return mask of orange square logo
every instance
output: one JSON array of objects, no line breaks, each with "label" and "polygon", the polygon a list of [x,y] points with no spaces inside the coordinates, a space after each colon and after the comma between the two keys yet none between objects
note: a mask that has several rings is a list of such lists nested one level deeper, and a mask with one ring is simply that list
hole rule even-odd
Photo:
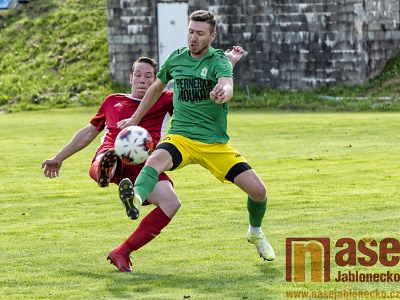
[{"label": "orange square logo", "polygon": [[330,238],[286,238],[286,282],[306,282],[307,269],[310,274],[309,277],[311,282],[330,282]]}]

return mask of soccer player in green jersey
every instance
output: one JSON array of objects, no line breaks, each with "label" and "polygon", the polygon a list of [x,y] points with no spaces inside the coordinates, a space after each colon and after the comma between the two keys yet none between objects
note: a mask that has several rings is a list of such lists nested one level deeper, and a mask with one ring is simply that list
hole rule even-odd
[{"label": "soccer player in green jersey", "polygon": [[215,49],[210,45],[215,39],[217,34],[215,30],[216,24],[215,14],[208,11],[200,10],[192,13],[189,18],[188,39],[188,46],[175,50],[167,59],[157,74],[157,78],[155,82],[148,90],[138,108],[131,118],[123,120],[117,124],[121,128],[138,124],[142,118],[157,100],[170,80],[174,79],[174,92],[173,101],[174,111],[170,128],[167,135],[162,139],[138,176],[134,185],[125,185],[126,190],[124,194],[133,195],[122,200],[127,210],[128,217],[135,220],[139,215],[139,210],[142,203],[153,190],[157,182],[159,174],[165,171],[179,169],[190,164],[198,164],[209,170],[219,181],[234,183],[247,194],[247,207],[249,214],[249,229],[247,233],[248,241],[255,245],[260,256],[266,260],[271,261],[275,259],[275,253],[261,230],[262,222],[266,211],[267,199],[266,187],[255,172],[240,153],[230,145],[227,131],[227,115],[229,107],[229,101],[233,95],[232,65],[222,50]]}]

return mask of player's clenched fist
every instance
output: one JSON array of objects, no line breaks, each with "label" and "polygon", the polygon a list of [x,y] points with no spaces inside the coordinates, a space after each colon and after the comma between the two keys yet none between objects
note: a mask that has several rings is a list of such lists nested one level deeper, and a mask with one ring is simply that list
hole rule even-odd
[{"label": "player's clenched fist", "polygon": [[210,93],[210,97],[212,101],[213,101],[217,104],[220,104],[225,102],[225,89],[220,85],[218,83]]}]

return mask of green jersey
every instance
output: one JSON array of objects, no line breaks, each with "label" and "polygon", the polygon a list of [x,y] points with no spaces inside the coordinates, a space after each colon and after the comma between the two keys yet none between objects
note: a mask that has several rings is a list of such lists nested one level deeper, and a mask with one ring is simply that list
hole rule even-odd
[{"label": "green jersey", "polygon": [[222,50],[218,50],[211,47],[208,53],[202,57],[198,58],[192,58],[189,54],[187,47],[183,47],[176,50],[169,56],[156,76],[165,84],[174,78],[174,93],[173,100],[174,112],[170,128],[168,133],[181,135],[188,138],[209,144],[218,143],[226,143],[229,139],[227,132],[227,115],[229,107],[229,103],[217,104],[211,100],[209,95],[217,83],[219,77],[232,77],[232,65]]}]

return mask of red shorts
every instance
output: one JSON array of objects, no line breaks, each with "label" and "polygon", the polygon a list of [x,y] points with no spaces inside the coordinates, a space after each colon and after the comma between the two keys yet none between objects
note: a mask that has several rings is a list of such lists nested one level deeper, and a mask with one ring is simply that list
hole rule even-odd
[{"label": "red shorts", "polygon": [[[114,176],[110,180],[111,183],[119,184],[121,180],[125,178],[129,178],[133,184],[137,177],[144,166],[144,163],[135,165],[130,165],[122,163],[119,158],[117,161],[117,167]],[[92,179],[97,182],[98,167],[100,160],[96,160],[94,158],[90,169],[89,174]],[[170,181],[173,186],[173,181],[169,178],[167,174],[161,173],[159,176],[159,181],[166,180]],[[144,201],[143,206],[149,203]]]}]

